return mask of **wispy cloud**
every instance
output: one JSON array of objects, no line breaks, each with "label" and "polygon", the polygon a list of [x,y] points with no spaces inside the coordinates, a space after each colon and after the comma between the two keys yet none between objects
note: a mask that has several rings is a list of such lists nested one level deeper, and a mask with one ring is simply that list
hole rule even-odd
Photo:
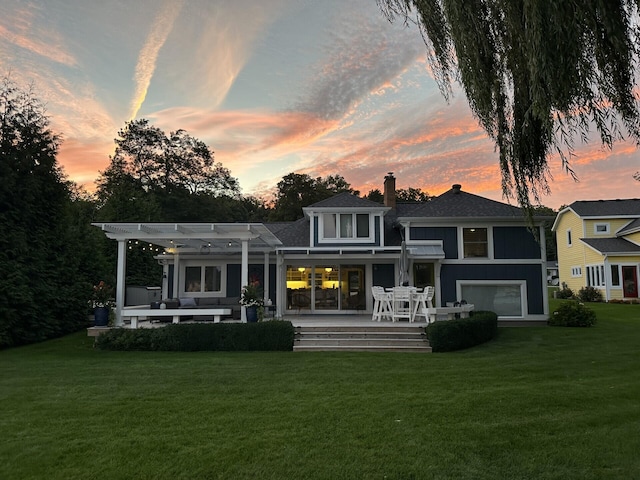
[{"label": "wispy cloud", "polygon": [[149,86],[155,70],[159,53],[167,38],[172,31],[173,25],[179,14],[185,1],[183,0],[167,0],[154,20],[151,30],[139,55],[134,75],[135,85],[135,90],[131,105],[129,119],[135,118],[146,97]]}]

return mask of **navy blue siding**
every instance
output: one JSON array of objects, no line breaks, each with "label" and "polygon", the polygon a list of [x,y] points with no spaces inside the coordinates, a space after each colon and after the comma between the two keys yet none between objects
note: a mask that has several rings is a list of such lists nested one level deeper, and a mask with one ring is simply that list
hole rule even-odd
[{"label": "navy blue siding", "polygon": [[525,227],[493,227],[494,258],[499,259],[541,259],[541,249],[533,234]]},{"label": "navy blue siding", "polygon": [[[241,264],[227,264],[227,282],[226,289],[228,297],[236,296],[240,296],[241,284]],[[250,280],[255,275],[259,280],[261,285],[264,285],[264,264],[248,264],[249,276]],[[270,264],[269,271],[270,286],[268,298],[275,300],[276,296],[276,264]]]},{"label": "navy blue siding", "polygon": [[382,286],[386,288],[395,286],[395,264],[373,264],[372,269],[372,281],[374,286]]},{"label": "navy blue siding", "polygon": [[410,227],[410,240],[443,240],[443,249],[445,254],[445,258],[450,259],[458,259],[458,250],[457,227]]},{"label": "navy blue siding", "polygon": [[528,307],[528,314],[544,314],[542,284],[542,270],[540,265],[533,265],[529,264],[515,265],[510,264],[500,265],[483,264],[479,265],[456,265],[444,264],[441,269],[440,277],[441,281],[441,305],[460,300],[456,298],[456,280],[526,280]]}]

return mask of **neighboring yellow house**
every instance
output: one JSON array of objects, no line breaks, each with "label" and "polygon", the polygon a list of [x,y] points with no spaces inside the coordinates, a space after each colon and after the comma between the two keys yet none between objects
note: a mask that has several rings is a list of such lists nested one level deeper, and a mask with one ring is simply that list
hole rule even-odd
[{"label": "neighboring yellow house", "polygon": [[640,199],[625,199],[621,200],[576,201],[559,212],[552,228],[556,235],[559,281],[577,293],[582,287],[591,286],[600,289],[605,300],[637,299],[640,261]]}]

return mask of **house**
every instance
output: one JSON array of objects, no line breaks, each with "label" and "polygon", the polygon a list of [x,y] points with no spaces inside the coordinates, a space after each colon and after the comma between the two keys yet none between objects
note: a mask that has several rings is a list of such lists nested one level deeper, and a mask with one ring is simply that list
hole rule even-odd
[{"label": "house", "polygon": [[420,287],[435,286],[434,302],[437,307],[464,300],[479,310],[495,310],[501,322],[521,323],[546,321],[548,314],[543,219],[536,219],[534,235],[520,209],[466,192],[457,184],[441,195],[425,203],[403,204],[396,201],[394,175],[385,176],[383,205],[345,192],[304,208],[304,217],[294,222],[278,223],[192,224],[114,223],[94,224],[104,230],[107,236],[119,242],[117,304],[123,306],[127,243],[136,240],[150,243],[165,250],[157,258],[164,268],[162,291],[164,298],[220,298],[222,302],[237,301],[242,285],[258,283],[275,306],[277,317],[298,314],[371,314],[373,306],[371,286],[389,287],[406,283]]},{"label": "house", "polygon": [[559,278],[560,282],[576,292],[588,286],[602,290],[604,300],[638,299],[638,277],[640,262],[640,199],[576,201],[559,212],[552,228],[556,233]]}]

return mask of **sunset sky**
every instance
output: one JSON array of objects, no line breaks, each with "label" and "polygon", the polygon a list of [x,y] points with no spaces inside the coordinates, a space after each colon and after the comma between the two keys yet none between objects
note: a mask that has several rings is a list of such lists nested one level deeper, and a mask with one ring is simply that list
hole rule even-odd
[{"label": "sunset sky", "polygon": [[[448,105],[442,97],[425,61],[426,48],[417,29],[387,22],[373,0],[105,0],[0,0],[0,73],[23,85],[33,83],[38,97],[46,102],[54,130],[64,136],[58,159],[70,178],[92,190],[100,171],[107,167],[117,132],[131,118],[145,118],[166,132],[181,129],[205,142],[215,151],[215,157],[239,179],[243,193],[267,196],[281,178],[291,172],[322,176],[338,173],[362,193],[380,188],[386,172],[394,172],[398,188],[416,187],[436,196],[459,182],[465,191],[503,201],[496,153],[493,144],[470,113],[465,96],[459,89]],[[631,175],[640,169],[639,151],[632,142],[617,144],[612,151],[603,150],[596,136],[589,145],[578,145],[573,167],[581,182],[575,183],[560,167],[559,159],[551,160],[552,194],[541,201],[552,209],[579,200],[639,197],[640,184]]]}]

